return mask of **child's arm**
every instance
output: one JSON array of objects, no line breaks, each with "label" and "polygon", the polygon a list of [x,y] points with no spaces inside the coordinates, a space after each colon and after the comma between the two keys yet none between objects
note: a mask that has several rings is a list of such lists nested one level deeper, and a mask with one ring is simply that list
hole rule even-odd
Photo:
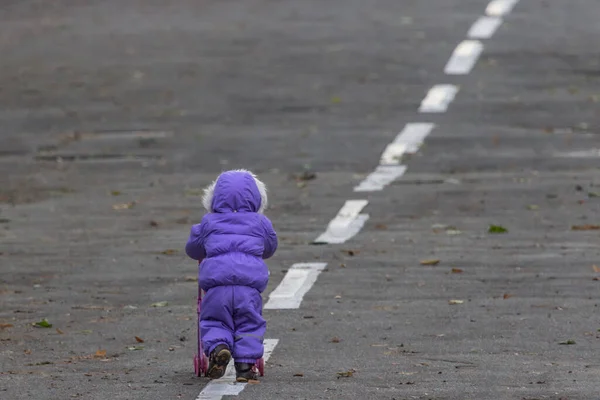
[{"label": "child's arm", "polygon": [[277,235],[274,229],[270,220],[265,216],[263,219],[263,226],[265,231],[264,240],[264,251],[262,257],[263,259],[267,259],[273,256],[278,246],[278,240]]},{"label": "child's arm", "polygon": [[205,228],[206,222],[203,217],[203,220],[198,224],[192,226],[189,238],[186,244],[185,249],[187,255],[191,258],[199,261],[206,257],[206,251],[204,246],[205,232]]}]

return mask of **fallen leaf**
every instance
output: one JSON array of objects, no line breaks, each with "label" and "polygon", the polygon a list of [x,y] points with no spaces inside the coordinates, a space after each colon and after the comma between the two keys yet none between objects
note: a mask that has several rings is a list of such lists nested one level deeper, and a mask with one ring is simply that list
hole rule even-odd
[{"label": "fallen leaf", "polygon": [[376,226],[375,224],[375,229],[382,230],[386,230],[388,229],[387,225],[383,224],[377,224]]},{"label": "fallen leaf", "polygon": [[137,336],[135,336],[135,340],[139,343],[144,343],[144,340]]},{"label": "fallen leaf", "polygon": [[535,210],[539,209],[539,206],[538,205],[530,204],[532,205],[528,205],[527,208],[530,210]]},{"label": "fallen leaf", "polygon": [[337,337],[333,337],[331,340],[332,343],[340,343],[341,339]]},{"label": "fallen leaf", "polygon": [[121,195],[121,192],[119,191],[112,191],[110,192],[112,196],[117,196]]},{"label": "fallen leaf", "polygon": [[153,307],[164,307],[168,306],[168,302],[166,301],[160,301],[162,302],[157,302],[150,305]]},{"label": "fallen leaf", "polygon": [[595,271],[593,272],[600,273],[600,267],[596,266],[597,265],[592,265],[592,269]]},{"label": "fallen leaf", "polygon": [[48,319],[42,319],[42,320],[33,324],[34,326],[44,328],[50,328],[53,326],[46,320]]},{"label": "fallen leaf", "polygon": [[95,354],[94,353],[94,358],[105,358],[106,356],[106,350],[97,350]]},{"label": "fallen leaf", "polygon": [[23,352],[26,354],[30,355],[32,352],[30,349],[25,349]]},{"label": "fallen leaf", "polygon": [[294,179],[297,181],[303,182],[316,179],[317,177],[316,173],[306,170],[301,173],[297,174],[294,175]]},{"label": "fallen leaf", "polygon": [[585,225],[575,225],[570,228],[573,230],[581,231],[586,230],[600,230],[600,225],[591,225],[587,224]]},{"label": "fallen leaf", "polygon": [[503,295],[503,299],[507,299],[511,297],[513,297],[513,295],[506,293]]},{"label": "fallen leaf", "polygon": [[0,325],[0,329],[3,329],[10,328],[14,327],[13,324],[7,323],[1,323]]},{"label": "fallen leaf", "polygon": [[161,254],[168,255],[172,255],[177,253],[179,251],[175,249],[168,249],[163,251],[162,250]]},{"label": "fallen leaf", "polygon": [[498,234],[501,233],[505,233],[509,231],[505,228],[499,225],[490,225],[488,231],[488,233]]},{"label": "fallen leaf", "polygon": [[341,252],[343,252],[350,256],[355,256],[355,255],[360,253],[360,251],[354,250],[341,250]]},{"label": "fallen leaf", "polygon": [[559,342],[560,345],[574,345],[576,344],[575,340],[569,339],[571,340],[562,341],[564,342]]},{"label": "fallen leaf", "polygon": [[296,373],[292,376],[297,377],[302,377],[305,375],[302,373]]},{"label": "fallen leaf", "polygon": [[420,263],[422,265],[436,265],[440,263],[440,260],[438,259],[429,259],[425,260],[421,260]]},{"label": "fallen leaf", "polygon": [[130,209],[134,207],[136,203],[135,201],[131,201],[133,202],[126,203],[122,203],[113,205],[112,207],[115,211],[116,210]]},{"label": "fallen leaf", "polygon": [[56,328],[56,332],[59,334],[64,334],[64,332],[58,328]]},{"label": "fallen leaf", "polygon": [[338,96],[333,96],[331,99],[331,103],[335,104],[339,104],[342,101],[340,97]]},{"label": "fallen leaf", "polygon": [[159,225],[158,222],[157,222],[153,220],[151,221],[150,222],[150,226],[155,227],[157,227]]},{"label": "fallen leaf", "polygon": [[355,371],[354,369],[350,369],[350,370],[342,372],[337,372],[338,379],[342,377],[352,377]]},{"label": "fallen leaf", "polygon": [[464,300],[449,300],[449,304],[452,305],[463,304],[464,302]]},{"label": "fallen leaf", "polygon": [[463,273],[463,270],[458,268],[452,268],[451,272],[454,273]]},{"label": "fallen leaf", "polygon": [[185,281],[190,282],[196,282],[198,280],[197,276],[186,276],[185,279]]}]

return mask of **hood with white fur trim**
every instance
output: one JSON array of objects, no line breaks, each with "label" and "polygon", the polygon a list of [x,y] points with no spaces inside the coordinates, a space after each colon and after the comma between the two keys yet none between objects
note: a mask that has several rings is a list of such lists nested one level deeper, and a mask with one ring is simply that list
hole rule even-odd
[{"label": "hood with white fur trim", "polygon": [[209,212],[217,213],[238,212],[252,212],[263,213],[267,206],[268,202],[266,185],[256,177],[254,173],[244,169],[238,169],[224,172],[204,190],[204,195],[202,200],[204,208]]}]

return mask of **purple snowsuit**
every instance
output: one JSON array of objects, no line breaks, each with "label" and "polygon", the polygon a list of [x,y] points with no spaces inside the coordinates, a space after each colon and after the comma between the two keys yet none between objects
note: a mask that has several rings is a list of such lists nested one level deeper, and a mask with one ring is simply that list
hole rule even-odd
[{"label": "purple snowsuit", "polygon": [[196,260],[202,260],[199,267],[199,285],[206,293],[202,301],[200,324],[203,347],[207,356],[220,344],[228,345],[236,362],[253,363],[263,356],[263,339],[266,329],[266,322],[262,316],[262,293],[266,288],[269,277],[268,267],[263,260],[273,256],[278,246],[277,236],[269,219],[261,213],[267,203],[265,186],[251,173],[242,170],[223,172],[207,190],[203,203],[209,211],[198,224],[193,226],[185,248],[188,256]]}]

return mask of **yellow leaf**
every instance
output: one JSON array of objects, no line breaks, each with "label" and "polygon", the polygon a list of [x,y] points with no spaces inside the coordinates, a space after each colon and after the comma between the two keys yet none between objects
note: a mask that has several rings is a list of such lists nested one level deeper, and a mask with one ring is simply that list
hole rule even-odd
[{"label": "yellow leaf", "polygon": [[449,300],[449,304],[452,305],[462,304],[465,302],[462,300]]},{"label": "yellow leaf", "polygon": [[423,260],[419,263],[422,265],[435,265],[439,264],[440,260],[438,259],[430,259],[426,260]]},{"label": "yellow leaf", "polygon": [[102,358],[106,357],[106,350],[97,350],[95,354],[94,355],[95,358]]}]

